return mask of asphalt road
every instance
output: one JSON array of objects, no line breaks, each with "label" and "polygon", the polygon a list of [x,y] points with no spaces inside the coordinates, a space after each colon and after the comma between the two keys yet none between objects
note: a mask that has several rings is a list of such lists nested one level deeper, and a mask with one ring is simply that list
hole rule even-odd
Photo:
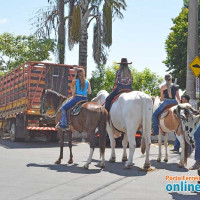
[{"label": "asphalt road", "polygon": [[[85,163],[89,154],[89,146],[85,143],[74,143],[73,149],[74,159],[74,163],[69,165],[67,161],[69,157],[69,152],[67,147],[65,148],[63,161],[61,165],[53,164],[58,157],[59,151],[58,144],[39,141],[32,142],[14,143],[8,140],[0,140],[0,200],[65,200],[70,199],[74,200],[83,199],[87,200],[94,199],[104,200],[111,199],[119,200],[117,199],[154,200],[166,200],[170,199],[181,200],[200,200],[200,194],[192,192],[167,192],[166,187],[167,183],[174,183],[177,181],[166,181],[166,176],[197,176],[197,171],[188,171],[187,167],[181,169],[176,165],[179,161],[179,154],[169,153],[169,163],[156,163],[158,148],[156,144],[151,145],[151,151],[150,158],[152,166],[152,171],[147,172],[142,169],[144,162],[145,156],[141,154],[140,149],[136,149],[134,157],[134,165],[128,170],[124,168],[124,163],[121,162],[122,152],[121,148],[116,148],[116,154],[117,158],[116,163],[112,163],[106,162],[106,169],[100,169],[99,164],[100,157],[99,154],[99,149],[96,149],[89,170],[84,170],[82,167]],[[188,160],[188,168],[194,163],[193,159],[194,153]],[[106,160],[108,160],[110,155],[110,148],[106,148]],[[190,183],[196,184],[196,181],[190,181]]]}]

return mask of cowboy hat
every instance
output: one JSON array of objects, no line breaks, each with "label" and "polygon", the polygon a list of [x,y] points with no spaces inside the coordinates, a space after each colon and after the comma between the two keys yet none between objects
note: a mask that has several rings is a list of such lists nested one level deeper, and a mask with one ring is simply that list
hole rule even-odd
[{"label": "cowboy hat", "polygon": [[128,63],[127,58],[121,58],[121,62],[119,63],[116,64],[132,64],[132,62]]}]

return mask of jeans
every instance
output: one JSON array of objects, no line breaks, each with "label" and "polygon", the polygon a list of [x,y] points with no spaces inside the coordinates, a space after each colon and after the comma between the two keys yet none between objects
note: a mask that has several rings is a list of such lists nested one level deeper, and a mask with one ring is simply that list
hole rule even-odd
[{"label": "jeans", "polygon": [[63,105],[61,109],[61,114],[60,127],[62,128],[66,128],[68,123],[66,112],[68,110],[74,106],[80,101],[85,100],[87,101],[88,100],[87,97],[76,96],[70,100]]},{"label": "jeans", "polygon": [[175,139],[174,146],[174,150],[179,151],[180,145],[180,143],[178,139],[177,140],[177,136]]},{"label": "jeans", "polygon": [[154,111],[153,116],[153,131],[155,135],[158,135],[159,133],[159,126],[158,128],[159,122],[158,117],[164,110],[167,105],[172,104],[178,104],[178,102],[174,99],[165,99],[163,103]]},{"label": "jeans", "polygon": [[115,96],[117,96],[119,91],[122,89],[129,89],[133,90],[131,85],[123,85],[119,84],[110,94],[106,99],[105,107],[108,112],[110,111],[111,103]]},{"label": "jeans", "polygon": [[196,161],[200,161],[200,121],[194,133],[195,145],[195,159]]}]

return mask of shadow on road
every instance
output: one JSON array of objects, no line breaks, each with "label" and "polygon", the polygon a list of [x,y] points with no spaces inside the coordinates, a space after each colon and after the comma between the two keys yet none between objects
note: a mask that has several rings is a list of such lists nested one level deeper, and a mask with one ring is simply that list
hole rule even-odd
[{"label": "shadow on road", "polygon": [[[55,148],[59,147],[59,143],[57,142],[48,142],[35,139],[31,141],[21,142],[13,142],[9,139],[1,139],[0,142],[0,146],[7,149],[18,149],[35,148]],[[65,143],[65,146],[68,146],[68,143]],[[76,144],[73,144],[73,146],[76,146]]]},{"label": "shadow on road", "polygon": [[27,167],[40,167],[45,168],[59,172],[67,172],[79,174],[94,174],[98,173],[103,169],[88,169],[90,170],[82,169],[84,168],[77,165],[79,164],[69,164],[71,165],[62,164],[56,165],[58,164],[48,164],[46,165],[33,163],[29,163],[28,165],[27,163]]},{"label": "shadow on road", "polygon": [[188,194],[182,194],[174,192],[173,193],[169,193],[172,197],[172,199],[177,200],[189,200],[187,199],[192,200],[199,200],[200,198],[200,193],[195,193],[197,194],[194,193],[193,195],[191,194],[186,195]]},{"label": "shadow on road", "polygon": [[157,169],[165,169],[169,171],[180,172],[186,172],[190,171],[188,169],[184,167],[185,168],[180,168],[177,163],[169,163],[161,162],[157,162],[157,160],[151,160],[151,165],[155,167]]},{"label": "shadow on road", "polygon": [[147,172],[140,168],[135,166],[133,166],[129,169],[125,169],[124,167],[124,163],[118,162],[114,163],[106,162],[106,167],[102,169],[100,168],[99,164],[99,160],[92,160],[93,163],[90,165],[94,165],[94,162],[98,163],[95,166],[98,168],[96,169],[89,169],[87,170],[77,164],[58,164],[60,165],[54,164],[42,164],[30,163],[25,166],[30,167],[39,167],[46,168],[50,170],[54,170],[58,172],[67,172],[79,174],[94,174],[102,172],[100,171],[105,171],[114,174],[127,177],[136,176],[143,176],[147,174]]},{"label": "shadow on road", "polygon": [[121,176],[130,177],[135,176],[133,177],[138,176],[143,176],[147,174],[147,171],[146,171],[139,167],[135,166],[134,165],[129,168],[131,169],[126,169],[125,166],[125,162],[117,162],[113,163],[109,162],[106,162],[106,168],[104,169],[103,170],[108,172],[114,174]]}]

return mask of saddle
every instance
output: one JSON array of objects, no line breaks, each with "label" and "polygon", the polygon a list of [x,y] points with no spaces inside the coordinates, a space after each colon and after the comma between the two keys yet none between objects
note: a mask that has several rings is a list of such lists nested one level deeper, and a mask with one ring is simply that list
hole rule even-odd
[{"label": "saddle", "polygon": [[131,92],[133,91],[130,89],[121,89],[121,91],[120,89],[117,95],[118,96],[115,96],[111,103],[111,105],[117,100],[122,93],[126,93]]},{"label": "saddle", "polygon": [[70,109],[70,115],[71,115],[75,116],[79,114],[83,105],[88,101],[85,100],[81,100],[83,101],[78,102],[75,106]]},{"label": "saddle", "polygon": [[160,119],[165,119],[163,118],[167,117],[168,113],[169,113],[169,109],[177,104],[170,104],[166,106],[165,105],[164,111],[157,117]]}]

